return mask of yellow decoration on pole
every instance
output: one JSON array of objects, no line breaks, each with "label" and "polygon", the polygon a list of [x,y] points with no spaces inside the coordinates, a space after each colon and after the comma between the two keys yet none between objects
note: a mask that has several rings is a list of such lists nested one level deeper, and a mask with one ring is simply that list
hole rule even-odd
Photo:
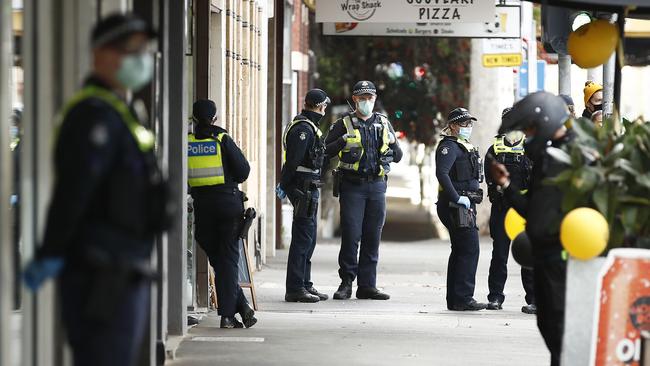
[{"label": "yellow decoration on pole", "polygon": [[583,207],[570,211],[564,218],[561,224],[560,231],[560,237],[562,244],[567,252],[572,256],[578,259],[587,260],[597,256],[605,250],[609,237],[609,227],[607,221],[603,215],[595,209]]},{"label": "yellow decoration on pole", "polygon": [[507,235],[510,240],[514,240],[519,234],[525,231],[526,220],[513,208],[511,208],[507,211],[504,222],[505,230]]},{"label": "yellow decoration on pole", "polygon": [[619,41],[619,33],[616,26],[603,19],[598,19],[582,26],[570,34],[568,40],[567,47],[573,61],[582,68],[593,68],[601,65],[608,61],[613,52],[614,52]]}]

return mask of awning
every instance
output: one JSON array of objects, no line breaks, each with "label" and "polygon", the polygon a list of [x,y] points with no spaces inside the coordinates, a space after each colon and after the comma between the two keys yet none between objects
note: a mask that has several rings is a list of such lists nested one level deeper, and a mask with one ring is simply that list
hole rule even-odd
[{"label": "awning", "polygon": [[583,10],[618,12],[627,7],[637,7],[630,10],[629,15],[639,17],[650,17],[650,4],[648,0],[529,0],[536,3],[537,3],[569,8]]}]

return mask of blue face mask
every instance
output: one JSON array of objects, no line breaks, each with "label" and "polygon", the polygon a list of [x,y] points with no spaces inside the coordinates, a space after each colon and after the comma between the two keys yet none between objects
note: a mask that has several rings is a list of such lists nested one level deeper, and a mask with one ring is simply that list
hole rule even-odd
[{"label": "blue face mask", "polygon": [[122,59],[122,62],[117,74],[118,81],[125,87],[135,92],[140,90],[151,80],[153,73],[153,56],[147,52],[143,54],[134,54],[126,56]]},{"label": "blue face mask", "polygon": [[472,132],[473,127],[460,127],[458,134],[459,137],[463,139],[468,141],[470,139]]},{"label": "blue face mask", "polygon": [[358,106],[357,108],[361,115],[366,116],[370,116],[374,107],[374,101],[370,100],[363,100],[358,102]]}]

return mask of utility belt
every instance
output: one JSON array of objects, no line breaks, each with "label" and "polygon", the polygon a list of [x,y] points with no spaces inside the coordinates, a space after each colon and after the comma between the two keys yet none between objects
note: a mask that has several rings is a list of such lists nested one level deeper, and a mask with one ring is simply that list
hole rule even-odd
[{"label": "utility belt", "polygon": [[318,179],[312,179],[307,178],[300,180],[299,184],[294,188],[292,192],[294,208],[294,218],[310,218],[314,216],[318,209],[318,189],[322,187],[323,183]]},{"label": "utility belt", "polygon": [[318,169],[313,169],[303,166],[299,166],[296,168],[296,172],[304,173],[319,174],[320,174],[320,170]]},{"label": "utility belt", "polygon": [[483,193],[484,193],[482,189],[478,189],[477,191],[458,191],[459,196],[464,196],[468,197],[471,202],[476,204],[480,204],[483,200]]},{"label": "utility belt", "polygon": [[472,229],[477,228],[476,213],[472,208],[465,208],[465,206],[461,205],[451,202],[449,202],[451,221],[452,227],[455,229]]},{"label": "utility belt", "polygon": [[340,185],[343,180],[355,184],[374,183],[372,182],[387,181],[387,175],[381,176],[364,176],[356,175],[351,173],[347,173],[337,169],[332,171],[333,177],[333,197],[339,197],[340,191]]}]

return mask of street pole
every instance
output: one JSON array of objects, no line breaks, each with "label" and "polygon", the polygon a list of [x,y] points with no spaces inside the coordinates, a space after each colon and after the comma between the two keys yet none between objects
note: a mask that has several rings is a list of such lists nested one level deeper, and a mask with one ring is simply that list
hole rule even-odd
[{"label": "street pole", "polygon": [[603,66],[603,112],[604,116],[609,116],[613,114],[614,108],[613,101],[614,103],[614,93],[615,71],[616,53],[613,53],[608,60]]},{"label": "street pole", "polygon": [[559,73],[559,94],[562,94],[570,96],[571,94],[571,55],[566,55],[560,54],[558,59]]}]

